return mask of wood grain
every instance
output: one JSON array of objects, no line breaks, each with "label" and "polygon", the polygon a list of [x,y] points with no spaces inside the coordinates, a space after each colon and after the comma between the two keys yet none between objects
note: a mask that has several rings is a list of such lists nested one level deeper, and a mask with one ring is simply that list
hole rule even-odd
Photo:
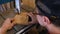
[{"label": "wood grain", "polygon": [[33,8],[35,8],[35,0],[22,0],[22,2],[23,4]]}]

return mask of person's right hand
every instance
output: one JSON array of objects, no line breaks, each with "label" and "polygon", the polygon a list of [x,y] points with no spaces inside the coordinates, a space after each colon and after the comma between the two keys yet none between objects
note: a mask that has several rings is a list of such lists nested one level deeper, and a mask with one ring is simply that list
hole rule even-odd
[{"label": "person's right hand", "polygon": [[33,20],[29,22],[29,23],[33,24],[37,22],[36,15],[34,15],[31,11],[30,13],[29,11],[28,16],[31,16],[29,17]]}]

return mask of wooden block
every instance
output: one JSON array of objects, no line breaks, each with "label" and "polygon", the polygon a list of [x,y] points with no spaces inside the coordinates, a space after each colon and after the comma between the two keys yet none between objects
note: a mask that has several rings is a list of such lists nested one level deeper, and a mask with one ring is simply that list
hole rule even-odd
[{"label": "wooden block", "polygon": [[33,8],[35,8],[35,0],[22,0],[22,2],[23,4]]},{"label": "wooden block", "polygon": [[14,19],[13,23],[23,25],[28,25],[29,24],[28,21],[28,17],[26,12],[21,12],[21,13],[16,15],[14,18]]}]

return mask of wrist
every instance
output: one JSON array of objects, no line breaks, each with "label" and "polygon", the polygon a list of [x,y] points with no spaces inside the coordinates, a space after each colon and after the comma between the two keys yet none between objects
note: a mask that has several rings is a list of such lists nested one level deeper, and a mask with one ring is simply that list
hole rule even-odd
[{"label": "wrist", "polygon": [[6,28],[2,26],[0,29],[2,30],[0,31],[6,32],[8,30]]}]

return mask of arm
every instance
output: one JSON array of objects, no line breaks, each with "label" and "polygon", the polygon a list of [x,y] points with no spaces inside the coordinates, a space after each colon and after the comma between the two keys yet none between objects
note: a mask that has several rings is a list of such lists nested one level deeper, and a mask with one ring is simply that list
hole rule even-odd
[{"label": "arm", "polygon": [[0,34],[5,34],[7,30],[11,29],[14,25],[15,24],[11,23],[12,19],[8,18],[4,21],[4,22],[1,28],[0,29]]}]

